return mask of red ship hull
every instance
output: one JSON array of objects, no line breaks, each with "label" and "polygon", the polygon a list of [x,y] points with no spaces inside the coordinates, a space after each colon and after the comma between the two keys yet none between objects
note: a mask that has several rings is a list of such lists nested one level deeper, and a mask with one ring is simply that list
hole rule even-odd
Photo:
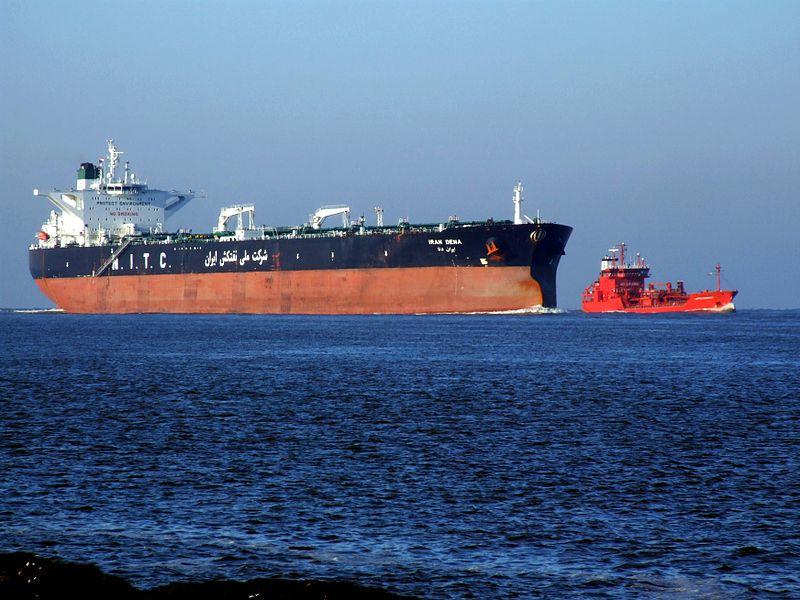
[{"label": "red ship hull", "polygon": [[35,280],[40,289],[60,308],[71,313],[262,313],[285,314],[353,314],[386,313],[400,314],[504,311],[530,308],[543,303],[541,286],[530,274],[530,267],[476,268],[432,267],[428,268],[353,269],[174,275],[142,275],[105,277],[39,278]]},{"label": "red ship hull", "polygon": [[723,290],[719,291],[707,291],[690,294],[683,300],[668,300],[661,303],[627,304],[619,297],[601,301],[584,301],[582,311],[592,313],[615,312],[638,313],[665,313],[703,311],[720,312],[731,312],[735,311],[733,300],[738,291]]}]

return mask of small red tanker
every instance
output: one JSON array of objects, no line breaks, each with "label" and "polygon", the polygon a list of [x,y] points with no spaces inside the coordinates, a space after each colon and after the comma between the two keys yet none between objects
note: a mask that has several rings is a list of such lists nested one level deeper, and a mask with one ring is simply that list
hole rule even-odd
[{"label": "small red tanker", "polygon": [[625,253],[626,245],[623,243],[614,248],[602,259],[600,275],[584,292],[582,306],[584,312],[618,312],[651,313],[702,311],[731,312],[735,310],[733,299],[737,295],[737,290],[722,290],[720,281],[721,267],[716,264],[717,289],[688,294],[684,291],[684,281],[678,281],[674,286],[670,283],[644,283],[650,275],[650,268],[638,253],[633,264],[625,264]]}]

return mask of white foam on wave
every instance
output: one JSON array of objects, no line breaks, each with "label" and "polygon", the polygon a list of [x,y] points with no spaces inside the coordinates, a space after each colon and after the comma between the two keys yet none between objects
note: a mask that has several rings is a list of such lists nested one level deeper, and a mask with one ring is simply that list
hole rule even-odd
[{"label": "white foam on wave", "polygon": [[733,302],[731,302],[723,306],[715,308],[702,309],[709,312],[735,312],[735,306]]},{"label": "white foam on wave", "polygon": [[568,310],[557,308],[551,308],[539,305],[520,309],[496,311],[475,312],[469,313],[460,313],[463,314],[480,314],[503,315],[558,315],[567,314]]},{"label": "white foam on wave", "polygon": [[24,309],[20,308],[18,309],[5,309],[7,312],[25,314],[51,313],[60,313],[64,312],[63,309],[58,308],[36,309]]}]

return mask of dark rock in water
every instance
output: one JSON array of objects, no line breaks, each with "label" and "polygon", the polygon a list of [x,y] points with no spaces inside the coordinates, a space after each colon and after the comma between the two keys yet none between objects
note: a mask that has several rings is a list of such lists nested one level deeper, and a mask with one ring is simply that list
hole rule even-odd
[{"label": "dark rock in water", "polygon": [[732,554],[736,557],[744,557],[758,555],[764,553],[760,548],[753,546],[746,546],[736,549]]},{"label": "dark rock in water", "polygon": [[0,554],[0,598],[7,598],[17,600],[63,598],[80,598],[88,600],[113,599],[123,600],[141,598],[141,592],[120,577],[104,574],[97,566],[64,562],[56,559],[45,558],[29,553],[16,552]]},{"label": "dark rock in water", "polygon": [[120,577],[104,574],[97,566],[65,562],[57,559],[45,558],[29,553],[16,552],[0,554],[0,598],[12,600],[46,600],[74,597],[86,600],[248,600],[252,599],[293,600],[416,600],[412,597],[394,594],[380,589],[361,586],[346,582],[300,581],[276,579],[255,579],[244,582],[229,581],[225,580],[193,583],[174,583],[148,590],[139,590]]}]

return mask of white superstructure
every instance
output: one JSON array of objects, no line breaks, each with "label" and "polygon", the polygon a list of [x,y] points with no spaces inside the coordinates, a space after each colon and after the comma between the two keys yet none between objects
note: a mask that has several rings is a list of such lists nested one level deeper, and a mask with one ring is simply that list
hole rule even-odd
[{"label": "white superstructure", "polygon": [[82,163],[79,169],[75,188],[68,191],[54,190],[49,193],[40,193],[39,189],[34,189],[34,196],[45,196],[55,205],[58,211],[53,210],[39,233],[39,245],[49,247],[76,244],[84,246],[105,244],[112,239],[128,236],[162,232],[165,220],[194,197],[193,191],[184,192],[149,189],[146,183],[139,181],[129,168],[129,163],[125,162],[123,173],[118,176],[119,158],[121,154],[112,140],[108,140],[108,154],[106,159],[100,159],[100,164]]}]

